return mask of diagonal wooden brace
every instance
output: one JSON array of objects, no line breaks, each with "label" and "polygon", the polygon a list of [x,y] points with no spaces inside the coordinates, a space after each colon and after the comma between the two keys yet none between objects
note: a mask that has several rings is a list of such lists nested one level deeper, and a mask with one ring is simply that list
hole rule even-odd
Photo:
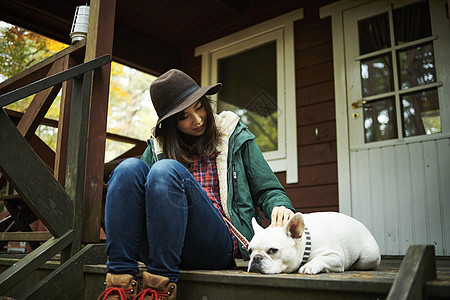
[{"label": "diagonal wooden brace", "polygon": [[72,227],[73,209],[73,204],[71,199],[66,192],[31,147],[8,117],[4,110],[0,108],[0,171],[16,189],[24,201],[54,236],[58,237],[65,233]]},{"label": "diagonal wooden brace", "polygon": [[109,54],[104,55],[56,74],[42,79],[10,92],[4,94],[0,96],[0,107],[5,106],[31,95],[43,90],[61,83],[65,81],[78,76],[92,70],[100,67],[111,62],[111,58]]}]

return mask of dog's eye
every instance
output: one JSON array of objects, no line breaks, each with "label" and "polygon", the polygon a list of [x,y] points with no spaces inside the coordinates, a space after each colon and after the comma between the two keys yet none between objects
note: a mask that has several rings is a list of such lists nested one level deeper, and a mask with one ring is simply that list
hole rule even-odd
[{"label": "dog's eye", "polygon": [[253,249],[248,249],[249,256],[250,254],[251,256],[252,250]]},{"label": "dog's eye", "polygon": [[272,255],[278,252],[278,249],[274,248],[270,248],[267,252],[267,254]]}]

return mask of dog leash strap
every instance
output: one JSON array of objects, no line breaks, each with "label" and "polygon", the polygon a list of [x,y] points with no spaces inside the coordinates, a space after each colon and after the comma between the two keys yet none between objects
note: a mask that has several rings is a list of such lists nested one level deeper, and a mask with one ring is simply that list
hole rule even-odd
[{"label": "dog leash strap", "polygon": [[304,235],[306,239],[306,245],[302,260],[300,267],[306,263],[310,256],[311,250],[311,238],[309,230],[305,227],[304,231]]},{"label": "dog leash strap", "polygon": [[246,250],[248,249],[248,245],[249,243],[247,239],[237,230],[228,218],[224,218],[224,219],[229,227],[230,229],[236,237],[242,244],[243,245],[243,249]]}]

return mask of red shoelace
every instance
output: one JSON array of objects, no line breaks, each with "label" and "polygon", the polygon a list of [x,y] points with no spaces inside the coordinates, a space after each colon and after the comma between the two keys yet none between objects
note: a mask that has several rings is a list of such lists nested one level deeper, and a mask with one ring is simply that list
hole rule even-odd
[{"label": "red shoelace", "polygon": [[116,287],[110,287],[106,289],[105,290],[100,296],[99,296],[97,300],[106,299],[110,296],[115,295],[119,295],[120,299],[121,300],[125,300],[132,299],[128,297],[127,294],[131,294],[133,293],[133,289],[123,289]]},{"label": "red shoelace", "polygon": [[149,288],[141,291],[135,298],[135,300],[144,300],[145,295],[146,296],[150,296],[149,300],[167,299],[170,295],[170,293],[166,291],[166,292],[157,291],[153,289]]}]

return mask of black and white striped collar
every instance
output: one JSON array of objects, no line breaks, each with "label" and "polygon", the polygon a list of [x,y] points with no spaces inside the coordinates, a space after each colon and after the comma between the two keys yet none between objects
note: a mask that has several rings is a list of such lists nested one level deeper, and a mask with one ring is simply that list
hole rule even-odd
[{"label": "black and white striped collar", "polygon": [[304,233],[304,237],[306,240],[306,245],[302,260],[300,267],[304,265],[308,260],[310,256],[311,250],[311,236],[309,231],[305,226]]}]

